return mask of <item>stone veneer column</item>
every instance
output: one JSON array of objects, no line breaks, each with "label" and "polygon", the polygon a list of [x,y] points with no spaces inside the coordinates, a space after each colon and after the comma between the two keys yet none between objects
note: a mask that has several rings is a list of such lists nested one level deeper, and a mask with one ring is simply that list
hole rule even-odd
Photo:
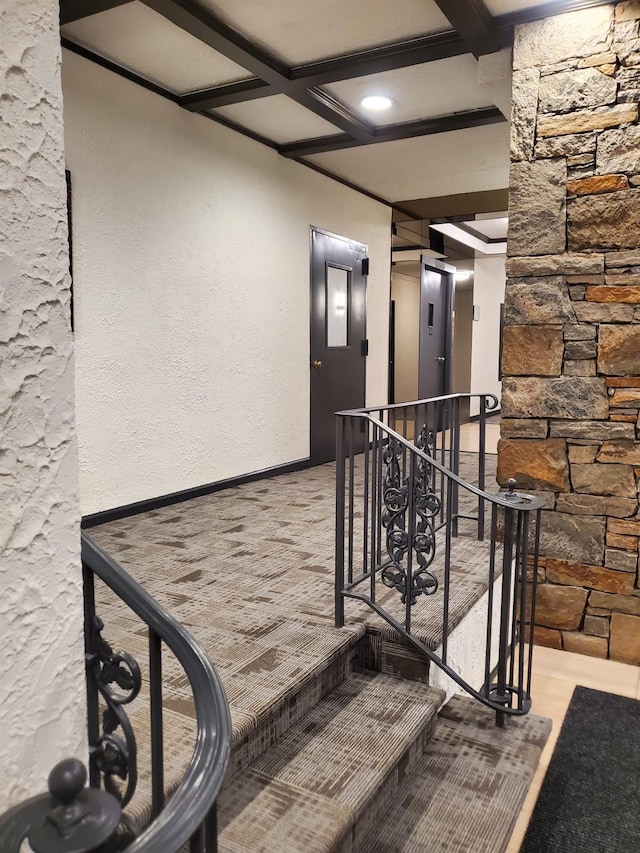
[{"label": "stone veneer column", "polygon": [[69,289],[58,3],[54,0],[3,0],[0,10],[0,534],[0,765],[2,769],[0,812],[24,797],[45,791],[47,774],[59,758],[74,754],[86,761],[86,730],[77,461],[74,421],[73,350],[69,321]]},{"label": "stone veneer column", "polygon": [[535,635],[537,643],[640,665],[640,591],[638,587],[638,484],[640,472],[640,188],[640,127],[637,116],[640,91],[640,0],[567,14],[518,27],[515,34],[510,189],[510,220],[505,307],[501,441],[499,447],[499,480],[514,476],[522,489],[534,490],[546,500],[541,539],[541,570]]},{"label": "stone veneer column", "polygon": [[536,490],[547,501],[542,528],[540,585],[534,637],[539,644],[640,664],[640,591],[638,587],[638,483],[640,472],[640,188],[640,125],[637,118],[640,87],[639,1],[571,13],[518,27],[515,35],[511,148],[510,208],[505,319],[501,439],[498,460],[500,482],[514,476],[522,489]]}]

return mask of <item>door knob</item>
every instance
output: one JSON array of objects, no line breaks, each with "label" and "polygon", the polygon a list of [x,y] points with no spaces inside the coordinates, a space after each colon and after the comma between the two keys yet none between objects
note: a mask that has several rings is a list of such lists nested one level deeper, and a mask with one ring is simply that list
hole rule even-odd
[{"label": "door knob", "polygon": [[436,357],[435,360],[439,361],[441,363],[445,362],[446,358],[441,356],[440,357]]},{"label": "door knob", "polygon": [[322,367],[322,361],[320,360],[315,360],[312,362],[312,366],[317,369]]}]

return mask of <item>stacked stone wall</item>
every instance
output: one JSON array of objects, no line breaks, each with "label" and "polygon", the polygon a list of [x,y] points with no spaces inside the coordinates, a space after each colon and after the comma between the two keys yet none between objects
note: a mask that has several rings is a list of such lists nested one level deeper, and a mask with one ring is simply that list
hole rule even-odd
[{"label": "stacked stone wall", "polygon": [[502,484],[510,477],[544,499],[535,637],[543,645],[640,664],[640,593],[638,577],[640,450],[640,91],[640,0],[570,13],[518,27],[515,34],[511,152],[510,207],[503,357],[502,417],[497,476]]}]

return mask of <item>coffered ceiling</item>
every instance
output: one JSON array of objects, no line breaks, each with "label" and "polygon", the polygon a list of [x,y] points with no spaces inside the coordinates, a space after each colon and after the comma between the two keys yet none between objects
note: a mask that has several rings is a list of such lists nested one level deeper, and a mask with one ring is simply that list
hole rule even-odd
[{"label": "coffered ceiling", "polygon": [[[336,178],[386,202],[505,188],[508,180],[508,130],[505,116],[509,85],[508,61],[500,95],[495,92],[495,64],[487,86],[483,68],[511,46],[514,24],[599,4],[602,0],[558,0],[540,3],[524,0],[278,0],[60,0],[63,46],[176,103],[180,107],[230,127],[309,167]],[[366,95],[384,95],[392,101],[388,111],[372,113],[361,106]]]}]

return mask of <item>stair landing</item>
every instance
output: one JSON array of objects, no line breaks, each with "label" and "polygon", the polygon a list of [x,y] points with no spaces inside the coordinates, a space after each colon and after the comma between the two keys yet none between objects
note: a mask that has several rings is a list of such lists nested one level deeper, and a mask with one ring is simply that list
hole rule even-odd
[{"label": "stair landing", "polygon": [[[354,646],[369,627],[389,642],[395,633],[366,606],[350,600],[346,604],[347,621],[343,630],[334,628],[334,559],[335,465],[328,464],[236,487],[92,528],[89,534],[193,634],[211,658],[220,673],[232,710],[234,737],[240,738],[301,682],[317,676],[319,670]],[[455,627],[487,590],[488,545],[462,535],[453,541],[450,630]],[[120,604],[105,594],[100,600],[100,612],[106,626],[106,636],[113,645],[128,650],[141,626],[134,619],[128,620]],[[413,611],[413,631],[435,649],[441,639],[441,595],[422,599]],[[400,607],[398,593],[380,586],[380,601],[386,601],[394,611]],[[492,468],[496,457],[487,456],[487,484],[494,483]]]}]

